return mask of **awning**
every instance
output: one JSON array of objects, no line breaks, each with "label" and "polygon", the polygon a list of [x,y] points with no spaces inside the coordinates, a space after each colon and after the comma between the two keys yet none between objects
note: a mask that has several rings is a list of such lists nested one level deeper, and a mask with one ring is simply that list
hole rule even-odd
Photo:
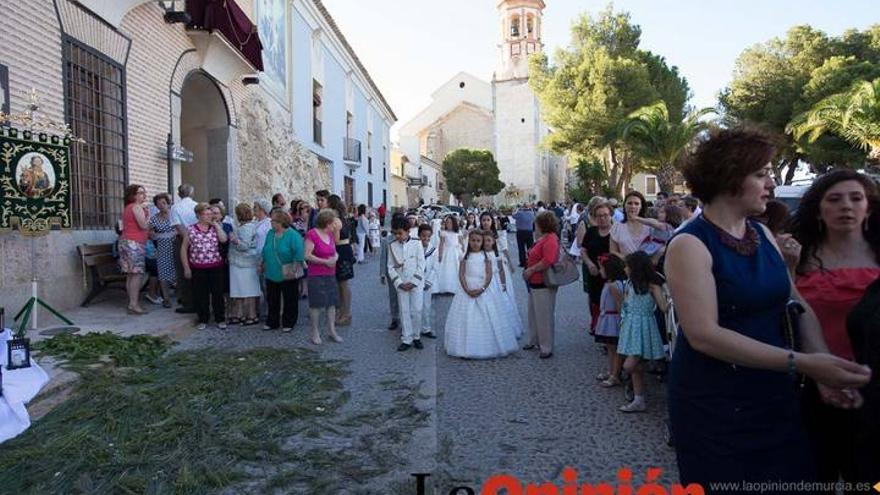
[{"label": "awning", "polygon": [[258,71],[263,71],[262,53],[262,45],[257,32],[257,28],[234,0],[187,0],[186,9],[191,18],[188,28],[198,30],[219,31],[233,47],[237,49],[252,66]]}]

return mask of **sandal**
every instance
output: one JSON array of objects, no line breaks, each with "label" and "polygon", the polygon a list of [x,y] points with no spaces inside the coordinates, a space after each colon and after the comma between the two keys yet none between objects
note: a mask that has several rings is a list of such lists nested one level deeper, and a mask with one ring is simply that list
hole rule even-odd
[{"label": "sandal", "polygon": [[621,385],[621,381],[617,378],[609,378],[607,379],[602,381],[599,385],[605,388],[609,388],[614,387]]},{"label": "sandal", "polygon": [[128,307],[127,310],[128,314],[133,315],[143,315],[147,314],[147,311],[143,310],[144,309]]},{"label": "sandal", "polygon": [[257,318],[249,318],[241,321],[241,326],[252,326],[258,324],[260,320]]},{"label": "sandal", "polygon": [[229,325],[239,325],[242,321],[241,319],[237,318],[229,318],[228,317],[227,322]]},{"label": "sandal", "polygon": [[596,379],[598,381],[605,381],[609,379],[611,374],[604,372],[601,373],[597,374]]}]

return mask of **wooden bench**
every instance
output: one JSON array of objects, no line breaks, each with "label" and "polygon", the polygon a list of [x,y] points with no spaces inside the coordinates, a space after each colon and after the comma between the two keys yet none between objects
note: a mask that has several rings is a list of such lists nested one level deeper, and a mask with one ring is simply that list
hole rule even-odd
[{"label": "wooden bench", "polygon": [[89,305],[95,297],[114,284],[119,284],[116,288],[125,289],[126,276],[120,272],[117,259],[113,254],[113,244],[107,244],[91,245],[85,244],[77,247],[78,252],[82,259],[84,269],[88,271],[90,282],[90,292],[80,306],[85,307]]}]

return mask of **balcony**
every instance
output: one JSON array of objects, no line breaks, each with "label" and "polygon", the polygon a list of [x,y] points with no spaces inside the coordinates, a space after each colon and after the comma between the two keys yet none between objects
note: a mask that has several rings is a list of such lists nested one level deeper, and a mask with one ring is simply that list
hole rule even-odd
[{"label": "balcony", "polygon": [[350,167],[354,168],[359,167],[362,161],[361,154],[361,141],[352,138],[344,137],[343,148],[343,160],[348,163]]},{"label": "balcony", "polygon": [[322,122],[316,118],[313,121],[313,140],[316,144],[323,145],[322,138]]},{"label": "balcony", "polygon": [[187,25],[187,33],[195,46],[200,59],[200,67],[225,84],[244,74],[250,74],[263,70],[262,53],[262,46],[255,26],[235,1],[205,0],[186,0],[185,10],[191,21]]},{"label": "balcony", "polygon": [[430,184],[426,175],[422,175],[421,177],[416,177],[408,176],[406,177],[408,186],[413,187],[421,187],[426,186],[430,187]]}]

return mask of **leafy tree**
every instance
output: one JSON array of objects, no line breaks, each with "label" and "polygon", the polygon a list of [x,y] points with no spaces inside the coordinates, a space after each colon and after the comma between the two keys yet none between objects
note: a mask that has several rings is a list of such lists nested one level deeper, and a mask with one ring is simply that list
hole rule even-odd
[{"label": "leafy tree", "polygon": [[699,133],[706,129],[707,125],[701,118],[715,111],[709,107],[690,113],[683,119],[674,119],[667,109],[666,103],[661,100],[653,104],[638,109],[630,114],[621,126],[620,135],[639,156],[650,166],[649,170],[657,175],[661,191],[673,192],[676,177],[681,161],[689,147]]},{"label": "leafy tree", "polygon": [[642,58],[648,69],[651,83],[666,106],[670,121],[680,121],[685,118],[687,111],[687,103],[692,95],[686,79],[680,75],[677,66],[669,67],[663,57],[649,52],[641,52]]},{"label": "leafy tree", "polygon": [[849,91],[832,95],[818,102],[812,109],[795,117],[788,129],[798,139],[805,138],[811,143],[827,134],[834,134],[856,147],[869,153],[869,158],[875,166],[880,165],[880,77],[871,82],[863,81],[855,83]]},{"label": "leafy tree", "polygon": [[864,153],[834,134],[825,134],[816,140],[797,139],[786,131],[793,118],[811,108],[825,97],[843,91],[857,81],[876,78],[880,69],[880,24],[862,32],[850,30],[837,39],[809,26],[795,26],[789,30],[784,38],[775,38],[747,49],[737,59],[733,80],[720,96],[720,105],[729,120],[758,122],[777,135],[782,145],[774,166],[778,181],[790,183],[800,159],[806,161],[819,171],[830,166],[853,165],[864,161]]},{"label": "leafy tree", "polygon": [[644,164],[639,158],[621,139],[619,132],[620,125],[631,112],[662,98],[675,113],[682,113],[689,94],[687,83],[674,67],[670,68],[662,57],[639,49],[641,29],[631,22],[629,13],[615,12],[610,6],[594,18],[584,14],[573,25],[570,47],[556,51],[552,65],[546,54],[536,54],[530,61],[530,84],[541,102],[543,117],[553,132],[544,140],[544,145],[556,153],[567,154],[574,160],[600,160],[613,190],[620,192]]},{"label": "leafy tree", "polygon": [[443,161],[442,165],[448,191],[460,201],[469,205],[473,197],[483,195],[494,195],[500,192],[506,185],[499,179],[500,172],[491,151],[460,148],[448,154]]},{"label": "leafy tree", "polygon": [[570,192],[571,198],[575,201],[581,203],[586,203],[593,197],[598,195],[609,196],[613,196],[614,192],[609,186],[605,168],[601,161],[597,160],[593,160],[579,159],[574,170],[574,175],[575,183]]}]

